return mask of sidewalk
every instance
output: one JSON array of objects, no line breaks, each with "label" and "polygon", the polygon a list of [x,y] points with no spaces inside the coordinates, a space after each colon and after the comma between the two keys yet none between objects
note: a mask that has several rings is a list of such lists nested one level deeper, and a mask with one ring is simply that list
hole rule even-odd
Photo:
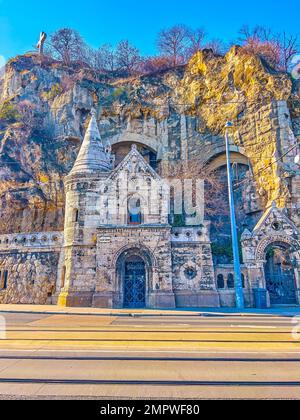
[{"label": "sidewalk", "polygon": [[23,305],[7,304],[9,305],[0,304],[0,313],[18,313],[39,314],[60,315],[58,314],[69,315],[116,316],[122,316],[126,317],[131,316],[206,316],[250,316],[280,316],[289,317],[300,316],[300,307],[291,307],[273,308],[264,310],[256,309],[246,309],[242,312],[233,308],[200,308],[168,310],[156,310],[146,309],[142,310],[136,309],[109,309],[87,308],[68,308],[51,305]]}]

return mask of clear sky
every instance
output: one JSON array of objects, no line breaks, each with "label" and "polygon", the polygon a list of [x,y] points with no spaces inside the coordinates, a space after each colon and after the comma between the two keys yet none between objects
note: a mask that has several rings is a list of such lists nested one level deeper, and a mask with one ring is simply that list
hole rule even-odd
[{"label": "clear sky", "polygon": [[71,27],[78,30],[90,45],[96,47],[104,43],[116,43],[122,39],[128,39],[140,48],[143,54],[154,54],[157,33],[160,29],[178,23],[182,23],[195,27],[204,26],[211,38],[220,38],[226,41],[236,40],[239,28],[244,24],[255,25],[255,24],[266,25],[277,31],[286,31],[300,36],[300,27],[299,23],[300,11],[299,0],[287,0],[283,1],[273,0],[226,1],[172,0],[122,0],[0,0],[0,67],[4,60],[32,49],[36,42],[41,30],[50,33],[61,27]]}]

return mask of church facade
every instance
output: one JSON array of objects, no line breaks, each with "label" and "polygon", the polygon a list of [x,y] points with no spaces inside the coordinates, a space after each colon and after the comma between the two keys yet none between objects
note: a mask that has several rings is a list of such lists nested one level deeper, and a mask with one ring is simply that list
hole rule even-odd
[{"label": "church facade", "polygon": [[[170,189],[166,182],[141,154],[133,141],[126,156],[119,162],[115,161],[110,142],[101,138],[95,114],[93,113],[73,170],[65,179],[66,206],[64,232],[47,232],[4,235],[0,236],[0,303],[27,303],[42,304],[49,303],[75,307],[122,308],[230,307],[235,305],[235,297],[233,268],[231,264],[214,264],[209,220],[197,225],[175,226],[170,224]],[[274,304],[300,305],[300,271],[299,230],[282,209],[278,209],[274,203],[265,213],[253,230],[245,230],[241,238],[243,258],[242,272],[245,300],[248,307],[255,306],[255,290],[266,290],[267,306]]]}]

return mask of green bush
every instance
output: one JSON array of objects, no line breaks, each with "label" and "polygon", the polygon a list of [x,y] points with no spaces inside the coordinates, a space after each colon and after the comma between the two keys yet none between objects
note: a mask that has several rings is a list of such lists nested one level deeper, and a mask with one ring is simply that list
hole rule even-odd
[{"label": "green bush", "polygon": [[0,108],[0,121],[5,121],[11,123],[17,122],[20,118],[20,115],[14,104],[13,104],[9,102],[4,102]]},{"label": "green bush", "polygon": [[[221,257],[223,256],[227,257],[230,261],[233,261],[233,251],[232,244],[231,240],[227,242],[222,244],[214,243],[212,243],[212,254],[215,256]],[[240,262],[243,263],[243,256],[241,242],[239,237],[239,248]]]},{"label": "green bush", "polygon": [[231,260],[233,260],[233,252],[231,243],[227,243],[223,245],[220,245],[216,243],[212,243],[212,254],[216,256],[224,256],[228,257]]},{"label": "green bush", "polygon": [[43,98],[48,101],[51,101],[55,99],[55,98],[63,93],[63,89],[60,85],[59,83],[55,83],[57,84],[53,84],[50,90],[51,91],[45,92],[43,94]]}]

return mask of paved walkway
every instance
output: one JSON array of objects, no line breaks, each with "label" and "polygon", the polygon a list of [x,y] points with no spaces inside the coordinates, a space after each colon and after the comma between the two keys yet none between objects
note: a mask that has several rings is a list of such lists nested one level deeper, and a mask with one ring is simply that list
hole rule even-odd
[{"label": "paved walkway", "polygon": [[199,312],[177,311],[164,312],[165,316],[155,315],[155,311],[145,311],[153,316],[105,316],[102,312],[86,315],[19,312],[3,313],[6,323],[6,335],[0,342],[0,400],[4,398],[79,398],[94,397],[106,399],[153,399],[157,398],[168,399],[176,398],[205,399],[209,398],[300,399],[300,340],[291,333],[295,326],[292,319],[286,317],[254,314],[239,316],[235,314],[207,316],[199,316]]},{"label": "paved walkway", "polygon": [[88,308],[68,308],[52,305],[30,305],[0,304],[0,313],[22,313],[45,314],[49,314],[53,315],[58,314],[87,315],[110,316],[129,316],[133,315],[154,316],[193,316],[197,315],[208,316],[229,316],[233,314],[237,316],[252,315],[263,315],[270,316],[274,315],[287,316],[291,317],[300,315],[300,307],[290,307],[272,308],[264,310],[256,309],[246,309],[242,311],[232,308],[201,308],[168,310],[134,309],[110,309]]}]

